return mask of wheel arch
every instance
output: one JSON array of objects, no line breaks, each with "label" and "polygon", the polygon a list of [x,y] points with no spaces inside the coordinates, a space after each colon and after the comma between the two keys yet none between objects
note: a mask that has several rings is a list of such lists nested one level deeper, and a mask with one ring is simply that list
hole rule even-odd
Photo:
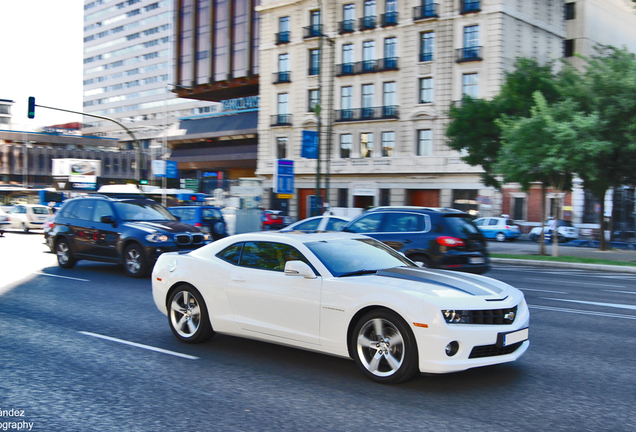
[{"label": "wheel arch", "polygon": [[[399,312],[392,308],[380,305],[368,305],[357,311],[352,317],[349,323],[347,330],[347,349],[350,357],[353,358],[353,350],[356,348],[352,346],[351,339],[354,329],[360,318],[369,312],[375,310],[380,310],[395,314],[398,317],[405,323],[407,328],[412,332],[411,325]],[[413,336],[413,340],[416,346],[416,352],[417,350],[417,341]]]}]

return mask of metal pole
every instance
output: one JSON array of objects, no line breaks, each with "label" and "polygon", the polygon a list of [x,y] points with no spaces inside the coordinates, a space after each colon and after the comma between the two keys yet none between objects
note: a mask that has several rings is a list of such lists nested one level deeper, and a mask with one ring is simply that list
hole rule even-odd
[{"label": "metal pole", "polygon": [[326,163],[325,186],[325,200],[327,204],[329,203],[330,185],[330,161],[332,150],[332,134],[333,112],[333,96],[334,74],[333,69],[335,65],[334,56],[335,58],[335,41],[329,37],[327,40],[329,42],[331,51],[330,60],[329,77],[328,75],[329,85],[327,104],[327,150]]},{"label": "metal pole", "polygon": [[314,208],[312,208],[312,216],[320,215],[320,185],[321,181],[320,176],[320,171],[321,143],[322,139],[321,134],[322,99],[322,87],[323,43],[323,33],[322,28],[323,16],[322,1],[318,1],[320,11],[318,29],[320,33],[319,38],[319,57],[318,80],[318,97],[319,95],[317,113],[318,117],[317,132],[318,137],[317,154],[316,183]]}]

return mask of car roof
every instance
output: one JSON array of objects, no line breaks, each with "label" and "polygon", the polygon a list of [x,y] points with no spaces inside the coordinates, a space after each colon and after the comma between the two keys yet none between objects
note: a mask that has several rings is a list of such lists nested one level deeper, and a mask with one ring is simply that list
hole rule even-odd
[{"label": "car roof", "polygon": [[306,233],[302,231],[292,231],[288,232],[272,231],[257,231],[257,232],[238,234],[222,239],[231,243],[235,243],[243,241],[284,241],[294,243],[304,243],[318,241],[325,241],[341,239],[368,238],[370,237],[359,234],[336,231],[313,233]]},{"label": "car roof", "polygon": [[446,214],[459,214],[468,215],[468,213],[457,209],[445,207],[433,207],[411,206],[381,206],[370,209],[365,213],[379,211],[415,211],[429,214],[433,213]]}]

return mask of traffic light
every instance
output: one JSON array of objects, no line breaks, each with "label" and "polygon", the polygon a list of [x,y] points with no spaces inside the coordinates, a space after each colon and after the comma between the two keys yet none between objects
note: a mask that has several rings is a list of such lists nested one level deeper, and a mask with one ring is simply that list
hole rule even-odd
[{"label": "traffic light", "polygon": [[140,180],[140,185],[148,185],[149,181],[144,179]]},{"label": "traffic light", "polygon": [[28,117],[29,119],[33,119],[35,115],[35,98],[33,97],[29,97],[28,100]]}]

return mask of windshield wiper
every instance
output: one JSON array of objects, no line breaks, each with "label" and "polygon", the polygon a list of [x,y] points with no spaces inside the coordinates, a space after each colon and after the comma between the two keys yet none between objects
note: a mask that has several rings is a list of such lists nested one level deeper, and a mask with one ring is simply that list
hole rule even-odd
[{"label": "windshield wiper", "polygon": [[339,276],[339,277],[356,276],[368,274],[375,274],[380,270],[357,270],[359,271],[354,271],[345,273]]}]

